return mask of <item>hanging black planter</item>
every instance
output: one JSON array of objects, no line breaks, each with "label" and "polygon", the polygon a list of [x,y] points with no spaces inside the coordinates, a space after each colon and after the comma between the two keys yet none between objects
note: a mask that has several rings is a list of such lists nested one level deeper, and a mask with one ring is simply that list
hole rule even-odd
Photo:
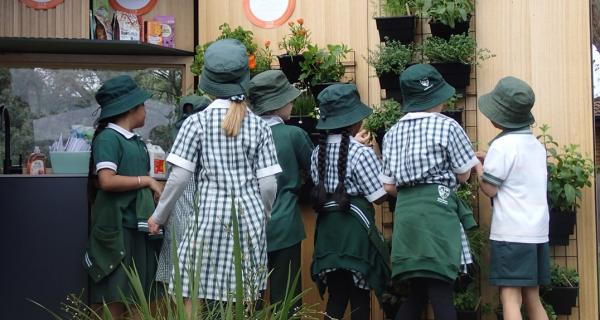
[{"label": "hanging black planter", "polygon": [[457,110],[452,110],[442,111],[441,113],[453,119],[462,127],[464,127],[463,124],[464,123],[463,118],[463,110],[459,109],[455,109]]},{"label": "hanging black planter", "polygon": [[470,16],[468,21],[459,22],[455,23],[455,27],[453,28],[445,24],[439,22],[429,21],[432,36],[438,37],[446,40],[450,39],[451,35],[457,35],[467,33],[469,29],[470,23]]},{"label": "hanging black planter", "polygon": [[310,87],[310,90],[313,95],[313,96],[315,99],[316,100],[320,92],[322,91],[329,86],[333,85],[334,84],[338,84],[341,82],[327,82],[323,83],[319,83],[314,85]]},{"label": "hanging black planter", "polygon": [[557,315],[571,315],[572,308],[576,306],[576,303],[579,291],[579,287],[549,287],[544,289],[543,296],[544,301],[551,305]]},{"label": "hanging black planter", "polygon": [[479,318],[479,314],[478,310],[472,311],[458,311],[457,309],[457,320],[478,320]]},{"label": "hanging black planter", "polygon": [[316,127],[318,120],[312,117],[306,115],[304,116],[296,116],[292,115],[290,119],[285,122],[286,124],[302,128],[302,129],[308,133],[312,141],[315,145],[319,143],[320,134]]},{"label": "hanging black planter", "polygon": [[379,32],[380,41],[382,42],[386,41],[386,37],[390,40],[397,40],[404,44],[409,44],[414,41],[416,18],[415,16],[398,16],[396,17],[375,17],[376,25]]},{"label": "hanging black planter", "polygon": [[460,63],[431,63],[431,65],[437,69],[447,83],[459,90],[465,89],[470,83],[471,65]]},{"label": "hanging black planter", "polygon": [[391,89],[387,89],[385,90],[386,94],[385,95],[386,99],[392,99],[400,103],[402,103],[402,98],[401,89],[399,88],[395,88]]},{"label": "hanging black planter", "polygon": [[279,62],[280,68],[285,75],[290,83],[298,83],[301,72],[300,62],[304,61],[304,55],[296,55],[292,56],[288,55],[279,55],[277,57]]},{"label": "hanging black planter", "polygon": [[553,208],[550,208],[549,236],[549,245],[560,245],[564,246],[569,245],[569,236],[574,233],[574,229],[576,221],[576,212],[574,211],[562,212]]},{"label": "hanging black planter", "polygon": [[381,89],[398,89],[400,88],[399,79],[399,75],[392,72],[387,72],[389,73],[384,73],[382,74],[378,77]]}]

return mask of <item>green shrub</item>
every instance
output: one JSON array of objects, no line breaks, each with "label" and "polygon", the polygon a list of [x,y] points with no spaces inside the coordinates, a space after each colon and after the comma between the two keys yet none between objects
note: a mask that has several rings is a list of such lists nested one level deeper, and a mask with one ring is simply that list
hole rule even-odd
[{"label": "green shrub", "polygon": [[364,129],[373,134],[377,134],[377,130],[378,131],[382,129],[386,131],[390,129],[403,115],[400,104],[394,100],[383,100],[378,107],[373,107],[373,113],[364,121],[363,126]]},{"label": "green shrub", "polygon": [[452,35],[449,40],[436,37],[430,37],[424,40],[421,49],[424,55],[429,62],[436,62],[447,63],[454,62],[472,65],[477,65],[482,61],[490,58],[494,56],[488,49],[478,49],[476,43],[475,38],[469,35]]},{"label": "green shrub", "polygon": [[423,9],[426,15],[430,17],[432,21],[441,23],[450,27],[451,28],[455,28],[455,23],[467,21],[474,10],[474,6],[471,0],[425,0],[425,6]]},{"label": "green shrub", "polygon": [[413,15],[417,13],[418,5],[416,0],[382,0],[381,8],[384,16],[389,16],[387,17],[396,16],[400,16]]},{"label": "green shrub", "polygon": [[560,266],[556,264],[552,264],[550,272],[551,276],[551,285],[557,287],[578,287],[580,279],[579,275],[575,269],[567,267]]},{"label": "green shrub", "polygon": [[582,197],[581,189],[592,186],[590,179],[594,172],[594,165],[591,159],[584,156],[578,149],[578,145],[572,144],[562,147],[562,152],[557,151],[558,144],[554,140],[548,132],[550,127],[545,124],[540,127],[541,133],[538,138],[546,148],[548,160],[547,164],[548,170],[548,199],[550,207],[563,211],[575,211],[579,206],[578,200]]},{"label": "green shrub", "polygon": [[381,76],[383,74],[391,72],[398,75],[404,70],[407,64],[411,62],[413,53],[413,49],[412,45],[405,45],[398,41],[394,40],[384,42],[384,44],[378,44],[376,51],[369,50],[369,56],[367,59],[367,63],[375,68],[377,76]]},{"label": "green shrub", "polygon": [[311,86],[316,84],[330,82],[339,82],[345,73],[345,68],[342,63],[342,61],[350,51],[346,45],[327,45],[327,50],[321,49],[316,45],[309,44],[306,51],[303,53],[304,61],[300,63],[300,65],[302,72],[299,78],[299,80]]}]

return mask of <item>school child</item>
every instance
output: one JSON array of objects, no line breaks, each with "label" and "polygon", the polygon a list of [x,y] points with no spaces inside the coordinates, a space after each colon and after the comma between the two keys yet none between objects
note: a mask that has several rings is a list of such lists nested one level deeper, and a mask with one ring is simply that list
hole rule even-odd
[{"label": "school child", "polygon": [[149,238],[146,222],[148,215],[154,208],[153,192],[157,197],[162,192],[162,185],[148,175],[150,167],[148,152],[144,143],[132,130],[143,126],[146,114],[144,103],[151,95],[137,86],[132,78],[124,75],[113,78],[105,82],[98,91],[95,97],[101,110],[93,140],[89,174],[90,180],[97,182],[97,186],[90,195],[93,199],[90,236],[83,263],[91,279],[91,302],[97,305],[106,302],[110,311],[114,318],[120,318],[126,311],[125,304],[131,303],[134,295],[124,268],[132,268],[135,264],[144,292],[148,295],[152,289],[156,290],[154,279],[156,268],[156,256],[160,249],[160,241]]},{"label": "school child", "polygon": [[410,285],[410,292],[407,300],[400,308],[395,319],[418,319],[430,299],[436,319],[456,319],[456,312],[453,303],[453,283],[458,276],[460,262],[470,260],[468,249],[462,250],[465,239],[463,228],[467,229],[476,226],[472,214],[460,201],[455,193],[457,186],[469,178],[471,169],[479,162],[472,149],[470,140],[458,123],[440,113],[444,104],[455,92],[454,88],[447,84],[434,67],[424,64],[417,64],[408,68],[401,74],[400,83],[403,99],[403,111],[407,113],[389,131],[384,137],[383,148],[383,170],[379,177],[389,195],[398,196],[395,209],[391,261],[394,281],[407,281]]},{"label": "school child", "polygon": [[[253,77],[250,83],[250,96],[253,112],[261,116],[271,128],[279,162],[283,171],[277,178],[278,189],[270,219],[267,225],[267,239],[268,265],[270,272],[270,296],[269,301],[273,303],[282,301],[285,297],[289,278],[290,284],[301,271],[301,241],[306,237],[298,203],[298,192],[301,185],[300,170],[310,171],[310,161],[313,145],[307,133],[299,127],[287,125],[283,121],[289,120],[293,106],[292,102],[302,93],[289,83],[284,73],[279,70],[268,70]],[[299,276],[295,292],[289,292],[295,296],[301,293],[301,280]],[[300,299],[295,305],[301,305]]]},{"label": "school child", "polygon": [[547,179],[546,150],[531,132],[530,127],[535,121],[530,111],[534,104],[535,98],[534,92],[528,84],[516,77],[505,77],[499,81],[493,91],[480,97],[479,102],[479,109],[501,133],[492,140],[487,155],[481,154],[485,162],[476,167],[480,187],[484,194],[493,199],[493,210],[490,237],[491,241],[491,262],[490,281],[492,285],[499,286],[505,320],[520,319],[521,301],[525,306],[530,319],[548,319],[539,297],[539,285],[550,284],[549,263],[548,229],[549,217],[547,199]]},{"label": "school child", "polygon": [[[235,302],[236,278],[233,252],[234,242],[232,231],[232,207],[234,202],[239,222],[240,245],[243,257],[243,280],[247,299],[257,299],[260,291],[266,289],[267,264],[265,227],[277,189],[275,175],[281,172],[270,128],[263,120],[249,111],[246,102],[249,79],[248,59],[245,48],[238,40],[227,39],[214,42],[206,50],[199,85],[201,90],[215,99],[204,111],[189,116],[184,122],[167,159],[173,166],[160,201],[148,222],[151,231],[156,232],[159,226],[164,224],[192,175],[198,180],[196,203],[198,210],[190,222],[179,247],[178,258],[182,273],[183,294],[188,305],[193,298],[203,299],[208,304],[215,302]],[[172,280],[169,286],[171,293],[174,288]],[[192,292],[192,288],[198,286],[198,292]]]},{"label": "school child", "polygon": [[205,96],[191,95],[183,97],[180,101],[179,106],[181,110],[181,115],[179,119],[175,122],[171,131],[172,138],[175,139],[184,121],[188,117],[192,114],[199,112],[205,109],[212,101],[209,97]]},{"label": "school child", "polygon": [[[179,246],[187,227],[190,217],[193,217],[194,211],[193,201],[197,190],[197,181],[192,177],[188,183],[183,193],[176,203],[174,208],[174,212],[167,221],[165,226],[163,243],[159,257],[156,275],[156,281],[163,283],[168,284],[171,277],[171,273],[173,266],[172,258],[173,238],[175,241],[175,249]],[[205,96],[189,95],[182,98],[179,105],[183,112],[180,118],[174,125],[172,133],[173,138],[176,138],[178,132],[182,124],[190,115],[204,110],[213,101]]]},{"label": "school child", "polygon": [[315,234],[315,246],[311,271],[313,279],[317,284],[322,296],[327,288],[329,295],[326,310],[327,316],[338,319],[342,319],[349,300],[353,319],[369,319],[370,309],[370,289],[374,290],[379,299],[389,279],[389,253],[374,222],[374,210],[372,202],[379,203],[385,200],[386,194],[381,183],[377,180],[377,173],[381,171],[381,162],[372,149],[358,142],[352,137],[358,133],[362,124],[362,120],[371,114],[372,110],[361,102],[356,87],[351,84],[337,84],[328,87],[319,94],[320,118],[316,128],[323,131],[319,146],[314,150],[311,159],[311,175],[315,186],[311,195],[318,215]]}]

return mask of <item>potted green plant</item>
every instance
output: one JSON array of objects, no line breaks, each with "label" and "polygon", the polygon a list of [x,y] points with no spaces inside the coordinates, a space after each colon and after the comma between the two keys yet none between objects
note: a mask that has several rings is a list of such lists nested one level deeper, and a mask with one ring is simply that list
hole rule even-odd
[{"label": "potted green plant", "polygon": [[307,48],[310,43],[309,36],[310,38],[310,33],[304,26],[304,21],[302,18],[298,18],[296,22],[292,21],[288,22],[290,34],[283,37],[282,41],[279,44],[279,48],[285,51],[285,54],[277,56],[281,70],[286,76],[291,83],[296,83],[299,81],[299,77],[301,73],[300,63],[305,60],[302,54]]},{"label": "potted green plant", "polygon": [[462,126],[464,125],[463,117],[464,109],[458,105],[458,101],[464,97],[461,93],[455,93],[447,102],[444,108],[441,113],[453,119]]},{"label": "potted green plant", "polygon": [[390,90],[397,90],[400,88],[399,83],[399,76],[400,74],[412,60],[413,50],[412,44],[405,45],[396,40],[389,40],[384,43],[378,44],[376,50],[369,50],[369,55],[367,59],[368,64],[375,68],[375,71],[379,79],[380,87],[381,89]]},{"label": "potted green plant", "polygon": [[421,48],[423,55],[430,64],[435,67],[449,84],[460,90],[466,88],[470,83],[470,74],[472,65],[477,65],[482,61],[490,58],[494,56],[488,49],[483,49],[477,48],[475,38],[469,35],[464,34],[462,35],[452,35],[449,40],[436,37],[430,37],[424,40]]},{"label": "potted green plant", "polygon": [[480,296],[476,294],[475,286],[471,285],[463,292],[456,292],[453,299],[454,305],[457,312],[457,320],[475,320],[479,319],[479,309],[481,300]]},{"label": "potted green plant", "polygon": [[270,48],[271,43],[268,39],[264,43],[264,47],[257,50],[255,54],[255,63],[254,68],[251,69],[251,75],[252,77],[260,73],[271,69],[271,65],[273,61],[273,54]]},{"label": "potted green plant", "polygon": [[372,134],[379,146],[382,147],[382,139],[385,134],[403,115],[400,103],[392,99],[381,101],[380,106],[373,106],[373,112],[363,123],[363,128]]},{"label": "potted green plant", "polygon": [[392,40],[397,40],[404,44],[408,44],[412,43],[414,39],[416,20],[416,14],[418,9],[417,0],[383,0],[381,7],[384,16],[379,17],[375,17],[377,28],[379,32],[380,41],[383,42],[386,38]]},{"label": "potted green plant", "polygon": [[553,264],[551,267],[551,284],[543,288],[542,296],[544,301],[551,305],[555,313],[561,315],[570,315],[571,313],[572,307],[576,306],[576,303],[579,291],[579,275],[575,269],[574,269]]},{"label": "potted green plant", "polygon": [[346,45],[327,45],[327,49],[320,48],[316,45],[309,44],[307,50],[303,53],[304,59],[300,64],[302,72],[300,75],[299,80],[309,86],[315,99],[323,89],[332,84],[339,82],[345,73],[345,68],[342,61],[350,51]]},{"label": "potted green plant", "polygon": [[556,149],[558,145],[549,133],[549,126],[545,124],[540,127],[541,134],[538,137],[547,150],[548,160],[547,164],[548,170],[548,202],[550,214],[549,233],[550,244],[559,245],[569,245],[569,235],[573,234],[576,221],[576,213],[582,194],[581,189],[592,186],[590,179],[594,172],[594,165],[591,159],[584,156],[579,150],[577,145],[571,144],[562,147],[560,152]]},{"label": "potted green plant", "polygon": [[425,0],[425,8],[422,9],[430,19],[429,22],[432,36],[438,37],[448,40],[451,35],[467,33],[469,29],[470,19],[475,9],[472,0]]}]

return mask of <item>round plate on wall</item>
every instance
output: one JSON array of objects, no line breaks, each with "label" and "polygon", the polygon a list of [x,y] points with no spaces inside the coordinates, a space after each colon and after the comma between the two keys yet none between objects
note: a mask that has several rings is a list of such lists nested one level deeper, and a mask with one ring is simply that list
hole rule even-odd
[{"label": "round plate on wall", "polygon": [[149,12],[153,9],[156,4],[158,0],[109,0],[110,6],[116,10],[134,14],[139,16],[145,14]]},{"label": "round plate on wall", "polygon": [[27,6],[37,10],[45,10],[53,8],[64,2],[64,0],[21,0],[21,2],[25,4]]},{"label": "round plate on wall", "polygon": [[291,16],[295,8],[296,0],[243,0],[244,10],[247,17],[254,25],[264,28],[274,28],[285,23]]}]

